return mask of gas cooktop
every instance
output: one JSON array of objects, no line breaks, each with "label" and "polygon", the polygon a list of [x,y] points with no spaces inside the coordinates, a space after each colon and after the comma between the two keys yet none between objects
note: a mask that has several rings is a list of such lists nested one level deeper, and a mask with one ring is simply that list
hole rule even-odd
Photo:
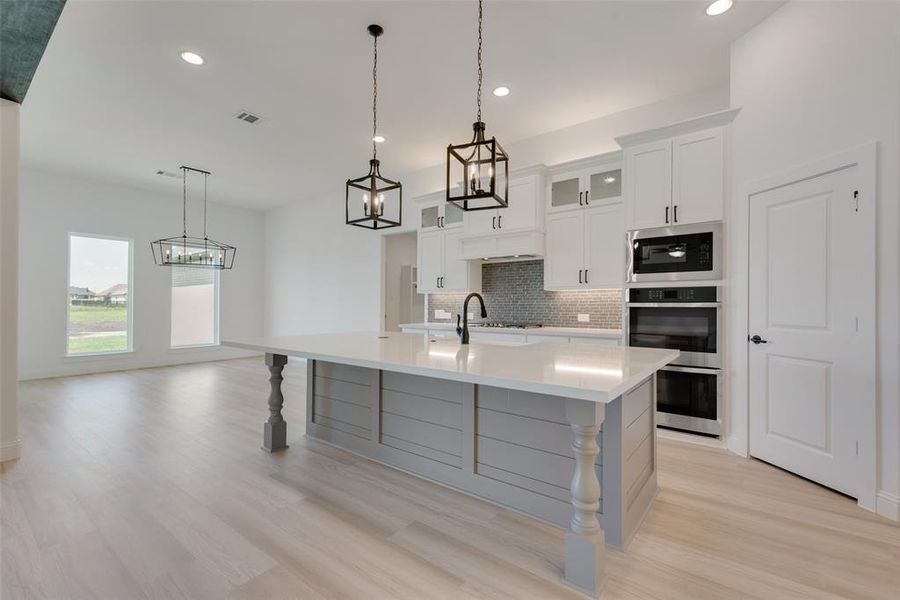
[{"label": "gas cooktop", "polygon": [[542,324],[533,323],[511,322],[493,322],[489,321],[476,324],[472,324],[471,326],[494,328],[513,328],[520,329],[541,328]]}]

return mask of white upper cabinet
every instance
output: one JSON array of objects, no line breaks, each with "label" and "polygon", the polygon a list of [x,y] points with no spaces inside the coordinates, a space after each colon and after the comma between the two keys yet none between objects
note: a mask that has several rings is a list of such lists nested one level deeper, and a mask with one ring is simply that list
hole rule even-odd
[{"label": "white upper cabinet", "polygon": [[584,257],[584,224],[582,212],[571,211],[547,215],[546,252],[544,260],[544,286],[546,290],[553,290],[576,289],[581,287],[583,279]]},{"label": "white upper cabinet", "polygon": [[629,229],[636,229],[663,226],[671,222],[672,175],[672,141],[664,139],[625,150],[625,170],[627,174],[626,195]]},{"label": "white upper cabinet", "polygon": [[619,153],[612,154],[564,164],[553,168],[548,197],[547,212],[552,213],[562,211],[580,209],[601,204],[620,202],[622,194],[622,176],[621,159]]},{"label": "white upper cabinet", "polygon": [[458,292],[479,291],[481,284],[481,263],[462,260],[460,256],[460,239],[464,232],[465,211],[446,201],[444,192],[437,192],[416,200],[420,216],[417,240],[418,279],[417,292],[423,293]]},{"label": "white upper cabinet", "polygon": [[672,203],[673,207],[672,223],[680,224],[697,223],[723,219],[723,213],[725,157],[723,127],[677,137],[673,141],[672,159],[673,171]]},{"label": "white upper cabinet", "polygon": [[622,203],[594,205],[582,211],[565,211],[547,215],[547,249],[544,261],[544,289],[553,291],[562,290],[616,288],[622,286],[624,281],[625,259],[624,247],[625,241],[624,216]]},{"label": "white upper cabinet", "polygon": [[718,112],[653,130],[617,137],[616,141],[623,147],[625,170],[624,202],[626,207],[626,228],[630,230],[688,224],[722,220],[727,181],[726,160],[727,137],[730,124],[741,109],[737,108]]},{"label": "white upper cabinet", "polygon": [[587,288],[615,288],[623,286],[626,265],[625,254],[625,227],[623,205],[619,203],[591,207],[584,212],[585,264],[584,281]]},{"label": "white upper cabinet", "polygon": [[454,204],[446,202],[445,197],[443,193],[435,193],[428,196],[421,200],[420,215],[418,226],[419,231],[428,230],[450,228],[463,226],[465,212]]}]

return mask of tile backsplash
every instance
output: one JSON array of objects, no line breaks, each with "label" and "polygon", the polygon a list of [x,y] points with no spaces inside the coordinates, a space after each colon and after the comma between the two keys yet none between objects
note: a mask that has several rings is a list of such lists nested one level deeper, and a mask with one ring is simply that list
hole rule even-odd
[{"label": "tile backsplash", "polygon": [[[553,292],[543,290],[543,260],[483,264],[482,269],[482,294],[485,300],[488,313],[488,321],[539,323],[546,326],[620,329],[622,316],[622,289]],[[459,293],[447,294],[428,294],[427,306],[428,322],[455,321],[455,315],[461,312],[465,294]],[[452,319],[434,319],[434,310],[445,310],[452,315]],[[480,321],[477,302],[469,304],[469,310],[476,314],[475,322]],[[578,322],[578,314],[590,314],[590,322]]]}]

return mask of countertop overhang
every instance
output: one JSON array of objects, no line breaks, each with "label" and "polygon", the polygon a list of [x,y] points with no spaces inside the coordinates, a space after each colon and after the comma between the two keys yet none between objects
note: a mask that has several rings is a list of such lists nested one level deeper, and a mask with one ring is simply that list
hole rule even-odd
[{"label": "countertop overhang", "polygon": [[[616,329],[546,326],[529,328],[513,327],[488,327],[474,323],[470,323],[470,332],[479,332],[513,334],[530,335],[559,336],[620,339],[622,335],[622,329]],[[441,330],[454,331],[456,326],[454,322],[425,322],[421,323],[411,323],[398,325],[400,328]]]},{"label": "countertop overhang", "polygon": [[586,343],[545,342],[541,343],[477,342],[464,346],[455,340],[430,338],[427,334],[387,332],[349,332],[278,337],[250,337],[225,340],[222,345],[252,350],[457,381],[605,403],[610,402],[677,358],[678,350],[606,346]]}]

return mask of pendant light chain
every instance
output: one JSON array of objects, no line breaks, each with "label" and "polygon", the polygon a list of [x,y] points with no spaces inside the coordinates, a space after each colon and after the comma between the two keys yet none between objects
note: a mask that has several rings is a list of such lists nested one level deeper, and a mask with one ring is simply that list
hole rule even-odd
[{"label": "pendant light chain", "polygon": [[377,133],[377,95],[378,91],[377,82],[377,62],[378,56],[377,43],[378,37],[377,35],[373,37],[374,50],[373,53],[373,68],[372,72],[373,76],[373,131],[372,135],[373,151],[373,159],[377,159],[377,143],[375,140]]},{"label": "pendant light chain", "polygon": [[482,117],[482,85],[483,79],[482,56],[482,51],[483,43],[482,39],[483,7],[482,0],[479,0],[478,25],[477,67],[478,72],[477,85],[477,121],[481,123]]},{"label": "pendant light chain", "polygon": [[204,172],[204,207],[203,214],[204,228],[203,232],[205,241],[207,238],[207,188],[208,174]]},{"label": "pendant light chain", "polygon": [[187,169],[184,167],[182,167],[183,177],[183,237],[186,237],[186,185]]}]

